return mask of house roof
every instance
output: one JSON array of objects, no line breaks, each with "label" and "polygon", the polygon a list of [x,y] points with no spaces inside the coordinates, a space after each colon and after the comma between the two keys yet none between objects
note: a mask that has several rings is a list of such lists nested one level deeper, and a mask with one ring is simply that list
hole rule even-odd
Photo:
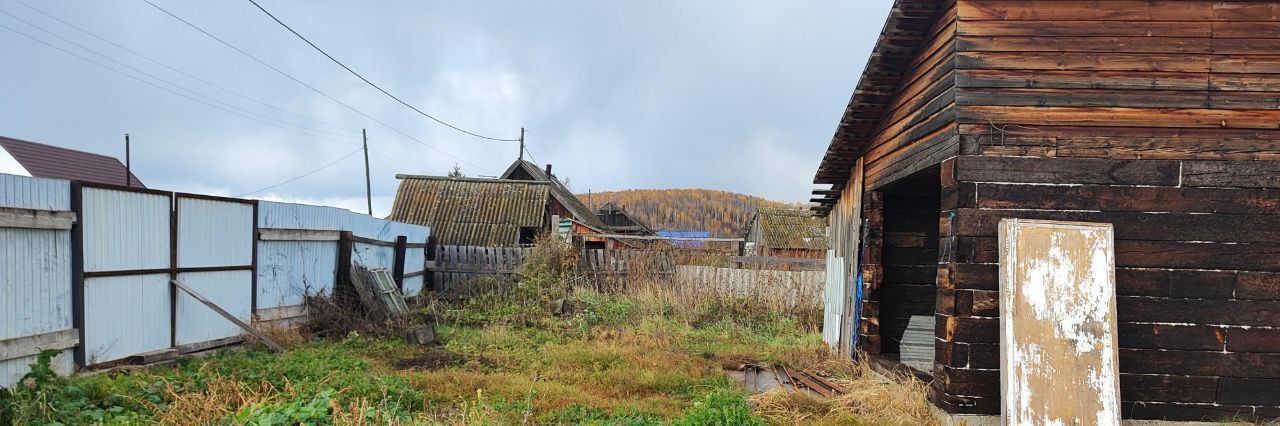
[{"label": "house roof", "polygon": [[541,228],[546,224],[547,204],[551,185],[541,182],[494,179],[458,178],[432,176],[396,175],[401,181],[388,219],[431,227],[432,234],[443,244],[474,246],[510,246],[518,244],[520,228]]},{"label": "house roof", "polygon": [[597,211],[597,217],[603,216],[601,220],[609,230],[614,231],[643,232],[649,232],[650,230],[645,224],[611,201],[601,206]]},{"label": "house roof", "polygon": [[134,175],[127,172],[124,164],[114,157],[75,150],[6,137],[0,137],[0,147],[7,152],[33,177],[73,180],[105,184],[126,185],[126,175],[131,186],[145,188],[141,181]]},{"label": "house roof", "polygon": [[563,206],[573,214],[575,219],[581,223],[597,228],[606,228],[605,224],[596,216],[595,212],[584,204],[566,187],[557,179],[549,175],[542,169],[530,162],[523,160],[516,160],[500,177],[504,179],[517,179],[522,180],[526,177],[515,173],[521,171],[534,181],[551,183],[551,195]]},{"label": "house roof", "polygon": [[827,245],[826,228],[823,221],[813,216],[811,212],[804,210],[759,207],[754,220],[758,221],[760,233],[757,241],[762,245],[774,248],[807,249],[825,249]]},{"label": "house roof", "polygon": [[947,0],[896,0],[846,109],[814,178],[814,184],[831,184],[841,188],[847,181],[852,168],[875,133],[883,116],[909,69],[910,64],[927,39],[928,32],[946,9]]}]

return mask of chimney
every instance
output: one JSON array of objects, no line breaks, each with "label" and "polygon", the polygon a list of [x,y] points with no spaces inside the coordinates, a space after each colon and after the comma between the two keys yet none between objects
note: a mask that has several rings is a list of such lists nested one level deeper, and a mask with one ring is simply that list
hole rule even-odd
[{"label": "chimney", "polygon": [[552,176],[552,166],[549,162],[546,166],[545,172],[549,177]]}]

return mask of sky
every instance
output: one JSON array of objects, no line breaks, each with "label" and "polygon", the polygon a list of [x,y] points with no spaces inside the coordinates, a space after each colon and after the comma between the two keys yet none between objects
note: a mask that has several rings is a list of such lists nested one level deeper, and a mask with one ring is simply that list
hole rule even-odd
[{"label": "sky", "polygon": [[[524,126],[530,160],[552,168],[576,192],[653,188],[711,188],[791,202],[808,200],[814,174],[887,15],[892,0],[706,1],[344,1],[258,0],[264,8],[364,77],[428,114],[466,130],[503,139],[516,138]],[[367,128],[374,214],[383,217],[390,209],[400,174],[446,175],[456,164],[467,176],[497,176],[517,158],[518,143],[482,140],[453,130],[408,109],[340,68],[244,0],[209,2],[149,0],[301,82],[294,81],[191,28],[140,0],[0,0],[0,135],[124,158],[123,134],[131,134],[133,171],[149,188],[328,205],[365,211],[365,181],[360,131]]]}]

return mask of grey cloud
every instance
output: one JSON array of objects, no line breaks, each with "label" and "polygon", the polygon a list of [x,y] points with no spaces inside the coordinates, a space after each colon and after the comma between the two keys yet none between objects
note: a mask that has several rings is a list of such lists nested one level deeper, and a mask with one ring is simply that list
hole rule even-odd
[{"label": "grey cloud", "polygon": [[[266,0],[263,4],[308,37],[374,81],[445,120],[486,134],[513,136],[528,126],[530,149],[537,160],[550,163],[580,191],[634,188],[710,187],[793,201],[807,200],[810,179],[869,53],[891,1],[579,2],[329,2]],[[272,127],[183,99],[114,74],[0,29],[1,73],[0,134],[120,156],[122,133],[134,134],[136,172],[151,185],[168,189],[237,194],[277,183],[345,155],[360,143],[353,132],[334,143]],[[457,162],[469,176],[498,173],[515,158],[515,145],[471,139],[407,111],[327,61],[244,2],[156,2],[322,90],[462,160],[456,160],[411,141],[292,82],[181,25],[138,0],[25,2],[175,67],[297,113],[350,129],[369,128],[377,210],[385,213],[395,192],[395,173],[444,174]],[[0,8],[108,55],[198,91],[270,117],[328,131],[340,131],[232,97],[96,41],[9,0],[0,0]],[[259,196],[337,204],[362,211],[363,171],[359,154],[333,167]],[[2,15],[0,23],[61,45],[58,41]]]}]

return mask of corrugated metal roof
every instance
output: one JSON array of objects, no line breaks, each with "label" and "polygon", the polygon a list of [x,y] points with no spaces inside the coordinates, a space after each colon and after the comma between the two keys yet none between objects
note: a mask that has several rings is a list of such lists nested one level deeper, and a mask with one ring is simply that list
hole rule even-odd
[{"label": "corrugated metal roof", "polygon": [[[549,175],[542,169],[532,163],[522,160],[517,160],[500,176],[504,179],[526,180],[526,176],[533,181],[551,183],[551,195],[562,205],[574,215],[579,222],[598,228],[608,228],[596,215],[595,212],[584,204],[566,187],[557,179]],[[520,169],[525,173],[515,173]]]},{"label": "corrugated metal roof", "polygon": [[[80,151],[0,136],[0,146],[12,156],[34,177],[64,179],[116,185],[125,185],[126,168],[120,160],[114,157]],[[135,175],[129,174],[133,187],[145,187]]]},{"label": "corrugated metal roof", "polygon": [[759,207],[756,218],[760,227],[760,243],[773,248],[816,249],[826,249],[827,245],[826,228],[823,221],[813,216],[811,212],[805,210],[785,209],[766,207]]},{"label": "corrugated metal roof", "polygon": [[513,246],[519,244],[519,228],[542,228],[546,223],[547,205],[552,185],[542,182],[493,179],[458,178],[430,176],[396,175],[401,181],[389,219],[397,221],[428,226],[441,244],[476,246]]}]

